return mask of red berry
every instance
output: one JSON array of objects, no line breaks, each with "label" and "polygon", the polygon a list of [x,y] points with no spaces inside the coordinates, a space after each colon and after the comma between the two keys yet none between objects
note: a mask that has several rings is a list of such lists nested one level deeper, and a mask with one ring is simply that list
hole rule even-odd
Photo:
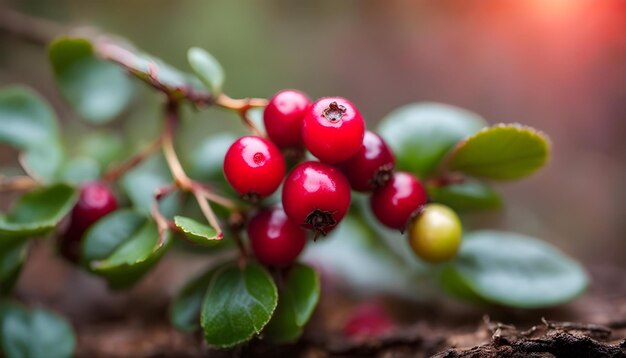
[{"label": "red berry", "polygon": [[388,333],[392,330],[394,325],[384,308],[380,305],[375,303],[367,303],[359,306],[352,312],[344,326],[344,333],[347,337],[359,339],[376,337]]},{"label": "red berry", "polygon": [[304,119],[302,130],[303,141],[307,149],[321,161],[333,164],[345,161],[356,153],[361,147],[365,130],[365,124],[361,115],[351,102],[343,98],[337,97],[326,97],[318,100],[310,106]]},{"label": "red berry", "polygon": [[391,180],[386,185],[375,190],[370,199],[370,204],[374,214],[381,223],[391,228],[403,230],[411,217],[427,202],[427,195],[420,181],[414,175],[403,172],[396,172]]},{"label": "red berry", "polygon": [[118,206],[117,199],[109,187],[102,183],[96,182],[91,182],[83,185],[80,190],[79,198],[70,215],[70,220],[67,229],[60,239],[60,250],[63,255],[71,261],[77,262],[80,254],[80,242],[86,230],[97,221],[108,214],[116,210]]},{"label": "red berry", "polygon": [[247,200],[255,201],[259,199],[270,195],[277,189],[281,182],[286,170],[284,158],[277,147],[272,143],[264,138],[253,136],[246,136],[240,138],[233,143],[226,153],[224,161],[224,173],[226,178],[233,188]]},{"label": "red berry", "polygon": [[252,249],[258,261],[265,265],[282,267],[287,266],[294,261],[304,248],[306,241],[306,235],[305,231],[295,224],[288,220],[287,216],[282,208],[263,209],[258,213],[249,221],[247,229]]},{"label": "red berry", "polygon": [[324,235],[335,227],[345,215],[349,207],[351,195],[348,181],[339,170],[331,166],[317,162],[304,162],[295,167],[288,175],[283,186],[282,199],[284,210],[291,221],[305,228],[313,230],[318,234]]},{"label": "red berry", "polygon": [[353,189],[359,191],[370,191],[382,186],[391,179],[392,173],[394,166],[394,157],[392,152],[380,136],[370,131],[366,131],[364,136],[363,143],[359,151],[352,157],[342,164],[342,168]]},{"label": "red berry", "polygon": [[302,129],[303,119],[310,102],[307,96],[302,92],[295,90],[284,90],[275,94],[270,100],[264,111],[264,124],[269,138],[280,148],[297,148],[303,146],[302,137]]}]

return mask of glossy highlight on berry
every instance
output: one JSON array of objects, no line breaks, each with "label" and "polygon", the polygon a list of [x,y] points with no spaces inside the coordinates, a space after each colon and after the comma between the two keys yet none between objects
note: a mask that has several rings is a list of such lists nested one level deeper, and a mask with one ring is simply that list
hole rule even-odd
[{"label": "glossy highlight on berry", "polygon": [[294,168],[287,177],[283,186],[282,199],[284,209],[290,219],[295,223],[307,229],[312,230],[318,235],[325,235],[335,227],[345,215],[349,207],[351,196],[349,184],[344,175],[337,169],[329,165],[317,162],[305,162]]},{"label": "glossy highlight on berry", "polygon": [[227,180],[235,190],[247,200],[254,201],[272,194],[277,189],[281,182],[286,170],[284,158],[277,147],[271,142],[263,138],[255,136],[245,136],[234,142],[226,153],[224,161],[224,173]]}]

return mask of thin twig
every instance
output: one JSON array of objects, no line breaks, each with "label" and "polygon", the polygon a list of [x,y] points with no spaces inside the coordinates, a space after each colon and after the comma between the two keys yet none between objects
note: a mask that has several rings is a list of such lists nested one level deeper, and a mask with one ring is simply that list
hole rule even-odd
[{"label": "thin twig", "polygon": [[19,176],[8,178],[10,177],[0,176],[0,192],[7,191],[23,191],[32,189],[37,188],[40,184],[32,178],[28,176]]},{"label": "thin twig", "polygon": [[163,215],[160,211],[159,204],[162,199],[166,196],[172,193],[176,188],[176,187],[172,185],[168,185],[159,188],[155,190],[154,199],[151,208],[151,215],[154,219],[157,225],[158,231],[158,248],[165,244],[166,233],[170,229],[175,228],[175,225]]},{"label": "thin twig", "polygon": [[207,200],[197,191],[193,192],[193,193],[203,214],[209,223],[217,232],[217,239],[221,239],[224,235],[217,218],[214,212],[210,206]]},{"label": "thin twig", "polygon": [[142,162],[149,156],[159,149],[163,141],[163,136],[159,136],[149,144],[124,162],[109,169],[105,174],[103,178],[104,180],[109,182],[113,182],[117,180],[123,175],[138,165]]}]

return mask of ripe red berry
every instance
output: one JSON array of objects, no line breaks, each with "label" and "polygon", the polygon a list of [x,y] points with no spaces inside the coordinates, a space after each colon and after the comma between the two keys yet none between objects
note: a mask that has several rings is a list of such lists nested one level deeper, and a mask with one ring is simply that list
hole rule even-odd
[{"label": "ripe red berry", "polygon": [[396,172],[391,179],[386,185],[375,190],[370,199],[370,204],[373,212],[377,218],[383,224],[394,229],[404,230],[409,220],[427,201],[427,195],[420,181],[414,175],[403,172]]},{"label": "ripe red berry", "polygon": [[306,234],[304,230],[289,220],[282,208],[263,209],[258,213],[249,221],[247,230],[253,252],[258,261],[265,265],[281,267],[287,266],[294,261],[304,248],[306,241]]},{"label": "ripe red berry", "polygon": [[385,310],[381,305],[374,303],[367,303],[359,306],[352,312],[344,325],[344,334],[348,337],[355,339],[359,339],[370,338],[380,336],[390,332],[395,325]]},{"label": "ripe red berry", "polygon": [[272,143],[264,138],[253,136],[246,136],[240,138],[233,143],[225,155],[224,164],[224,173],[227,180],[233,188],[247,200],[255,201],[259,199],[270,195],[277,189],[281,182],[286,170],[284,158],[277,147]]},{"label": "ripe red berry", "polygon": [[363,140],[363,144],[357,153],[352,157],[342,164],[342,168],[353,189],[359,191],[368,191],[373,190],[387,183],[391,178],[395,160],[392,152],[388,147],[382,138],[375,133],[370,131],[366,131]]},{"label": "ripe red berry", "polygon": [[268,104],[265,109],[263,118],[268,137],[280,148],[295,148],[302,147],[302,129],[303,119],[310,102],[307,96],[302,92],[295,90],[284,90],[277,93],[270,99]]},{"label": "ripe red berry", "polygon": [[288,175],[283,186],[282,199],[284,210],[291,221],[307,229],[315,230],[316,235],[324,235],[334,228],[345,215],[349,207],[351,195],[348,181],[339,170],[331,166],[317,162],[304,162],[295,167]]},{"label": "ripe red berry", "polygon": [[85,183],[81,188],[78,201],[71,212],[69,224],[66,231],[60,238],[60,253],[71,261],[77,262],[80,254],[80,242],[86,230],[97,221],[108,214],[116,210],[118,206],[117,199],[109,187],[102,183],[98,182]]},{"label": "ripe red berry", "polygon": [[337,97],[320,98],[310,106],[304,119],[302,130],[303,141],[308,150],[321,161],[333,164],[342,162],[354,155],[361,147],[365,130],[365,124],[361,115],[351,102],[343,98]]}]

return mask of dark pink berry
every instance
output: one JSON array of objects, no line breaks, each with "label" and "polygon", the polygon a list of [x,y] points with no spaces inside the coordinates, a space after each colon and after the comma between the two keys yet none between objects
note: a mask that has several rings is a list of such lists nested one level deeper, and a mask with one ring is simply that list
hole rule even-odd
[{"label": "dark pink berry", "polygon": [[287,266],[295,260],[304,248],[306,241],[306,232],[301,228],[289,220],[282,208],[272,208],[270,209],[264,209],[251,218],[248,224],[247,230],[253,252],[258,261],[265,265],[281,267]]},{"label": "dark pink berry", "polygon": [[404,230],[410,218],[418,212],[421,207],[427,203],[427,195],[420,181],[414,175],[404,172],[396,172],[388,183],[374,191],[370,199],[370,203],[372,210],[376,217],[382,224],[395,229]]},{"label": "dark pink berry", "polygon": [[342,168],[353,189],[359,191],[368,191],[373,190],[387,183],[392,177],[395,159],[392,152],[388,147],[382,138],[375,133],[370,131],[366,131],[364,137],[362,146],[356,154],[342,164]]}]

